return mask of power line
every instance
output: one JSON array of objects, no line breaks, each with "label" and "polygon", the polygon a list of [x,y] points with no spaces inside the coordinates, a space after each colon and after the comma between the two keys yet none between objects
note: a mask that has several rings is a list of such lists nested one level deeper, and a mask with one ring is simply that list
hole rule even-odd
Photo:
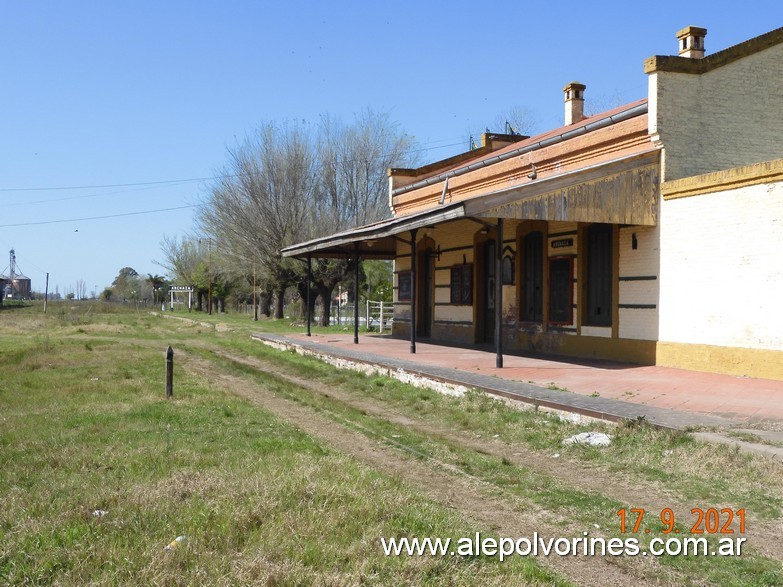
[{"label": "power line", "polygon": [[122,213],[99,216],[68,219],[64,219],[45,221],[26,222],[22,223],[6,224],[0,225],[0,228],[39,225],[43,225],[59,223],[75,222],[114,218],[157,213],[198,207],[198,205],[187,205],[183,206],[143,211]]},{"label": "power line", "polygon": [[[123,187],[153,186],[162,185],[178,184],[234,178],[239,176],[236,174],[224,174],[207,177],[189,178],[141,182],[72,186],[58,186],[38,187],[16,188],[0,188],[0,192],[21,192],[44,191],[62,191],[82,189],[101,189]],[[103,195],[112,195],[110,194],[93,194],[95,195],[78,196],[56,199],[14,203],[10,205],[34,204],[81,198],[96,197]],[[412,150],[411,152],[420,152],[434,150],[456,146],[464,144],[464,140],[459,142],[429,147],[424,147]],[[424,143],[425,145],[439,142],[442,140],[453,140],[451,139],[441,139]],[[126,193],[124,192],[111,192],[113,194]]]},{"label": "power line", "polygon": [[150,186],[146,187],[141,187],[134,189],[113,191],[111,192],[97,193],[82,195],[36,200],[31,200],[18,202],[14,202],[3,204],[4,207],[9,207],[38,204],[47,204],[56,202],[69,201],[92,198],[129,193],[133,193],[147,190],[156,189],[155,186]]},{"label": "power line", "polygon": [[39,191],[74,190],[79,189],[97,189],[121,187],[126,187],[147,186],[168,184],[193,182],[213,180],[233,176],[227,175],[219,175],[210,177],[177,179],[147,182],[124,183],[96,185],[72,186],[41,187],[25,188],[0,188],[0,192],[16,192]]}]

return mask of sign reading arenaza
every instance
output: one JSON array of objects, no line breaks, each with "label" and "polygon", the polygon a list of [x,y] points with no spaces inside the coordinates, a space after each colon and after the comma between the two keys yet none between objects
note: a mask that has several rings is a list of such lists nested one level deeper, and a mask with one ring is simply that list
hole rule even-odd
[{"label": "sign reading arenaza", "polygon": [[191,286],[185,285],[173,285],[171,286],[170,287],[170,291],[183,292],[191,292],[191,294],[194,290],[195,289]]},{"label": "sign reading arenaza", "polygon": [[574,243],[574,238],[562,238],[560,239],[556,239],[551,241],[551,248],[555,249],[572,247]]}]

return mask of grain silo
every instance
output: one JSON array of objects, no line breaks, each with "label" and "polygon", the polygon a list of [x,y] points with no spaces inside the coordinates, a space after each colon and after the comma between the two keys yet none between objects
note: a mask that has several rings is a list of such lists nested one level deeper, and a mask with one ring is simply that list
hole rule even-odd
[{"label": "grain silo", "polygon": [[11,248],[10,253],[10,260],[7,275],[0,275],[0,291],[3,297],[9,299],[29,299],[31,296],[31,280],[20,272],[16,263],[15,251]]}]

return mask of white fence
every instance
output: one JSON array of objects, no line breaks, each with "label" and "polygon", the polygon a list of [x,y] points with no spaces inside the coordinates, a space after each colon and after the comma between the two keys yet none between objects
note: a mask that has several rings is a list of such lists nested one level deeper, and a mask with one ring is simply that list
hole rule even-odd
[{"label": "white fence", "polygon": [[[390,329],[393,318],[393,303],[389,302],[367,300],[360,308],[359,323],[369,328],[377,328],[381,333],[386,329]],[[354,322],[354,315],[355,309],[354,304],[347,303],[340,305],[336,304],[331,305],[330,320],[331,324],[342,325],[352,325]]]},{"label": "white fence", "polygon": [[384,327],[391,328],[391,324],[393,320],[394,310],[393,303],[389,302],[367,300],[366,307],[367,325],[371,328],[377,326],[382,334]]},{"label": "white fence", "polygon": [[[390,302],[368,300],[360,306],[359,323],[367,328],[376,329],[381,333],[385,330],[390,330],[393,320],[394,304]],[[330,312],[330,324],[352,326],[354,322],[354,304],[350,303],[338,304],[333,302]],[[236,310],[241,314],[253,315],[253,304],[237,303]],[[315,324],[318,319],[318,315],[314,315],[312,319]],[[318,306],[314,309],[319,312]]]}]

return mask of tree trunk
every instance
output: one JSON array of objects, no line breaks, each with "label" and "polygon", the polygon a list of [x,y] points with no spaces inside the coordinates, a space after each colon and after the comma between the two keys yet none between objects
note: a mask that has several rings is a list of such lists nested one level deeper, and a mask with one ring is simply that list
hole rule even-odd
[{"label": "tree trunk", "polygon": [[197,291],[197,305],[196,310],[200,312],[201,311],[203,311],[203,292],[201,291]]},{"label": "tree trunk", "polygon": [[263,291],[259,293],[259,313],[264,316],[270,317],[271,313],[271,309],[272,299],[273,295],[272,292]]},{"label": "tree trunk", "polygon": [[284,295],[285,291],[281,289],[275,292],[275,302],[274,319],[280,319],[284,318]]},{"label": "tree trunk", "polygon": [[[306,281],[303,281],[298,283],[296,287],[301,299],[300,310],[300,315],[299,319],[303,322],[307,319],[306,311],[307,291]],[[317,298],[317,286],[314,284],[311,285],[310,306],[310,317],[313,322],[315,318],[315,310]]]},{"label": "tree trunk", "polygon": [[331,302],[334,289],[334,284],[330,287],[327,285],[319,285],[317,288],[317,294],[321,301],[323,309],[319,322],[319,326],[329,326],[330,322]]}]

